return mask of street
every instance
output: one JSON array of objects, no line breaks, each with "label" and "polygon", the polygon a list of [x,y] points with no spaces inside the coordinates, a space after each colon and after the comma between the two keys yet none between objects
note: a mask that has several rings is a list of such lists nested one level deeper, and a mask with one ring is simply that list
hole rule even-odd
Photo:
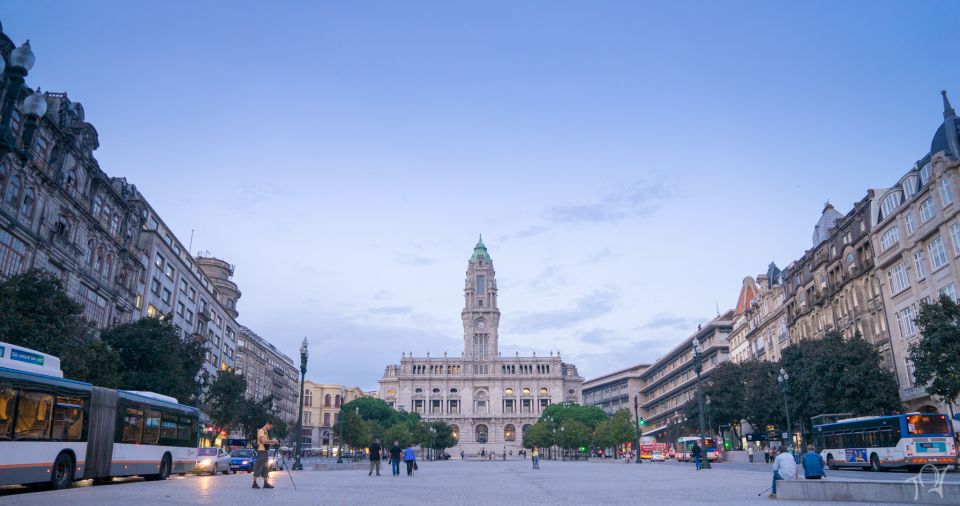
[{"label": "street", "polygon": [[[636,504],[638,500],[658,504],[771,504],[765,494],[757,495],[770,485],[769,470],[758,464],[717,464],[712,470],[696,472],[692,465],[672,462],[662,463],[627,464],[615,461],[567,462],[543,461],[540,470],[532,470],[529,461],[451,461],[421,462],[416,477],[391,477],[388,465],[383,466],[384,476],[368,477],[365,471],[294,472],[295,490],[286,472],[272,472],[271,477],[275,490],[252,490],[250,474],[174,477],[164,482],[147,482],[136,479],[95,487],[86,482],[67,490],[34,492],[12,489],[0,490],[0,503],[24,505],[68,504],[80,506],[97,506],[117,504],[159,505],[190,503],[195,504],[267,505],[274,504],[335,504],[407,500],[421,504],[551,504]],[[906,474],[844,472],[860,479],[876,475],[889,478]]]}]

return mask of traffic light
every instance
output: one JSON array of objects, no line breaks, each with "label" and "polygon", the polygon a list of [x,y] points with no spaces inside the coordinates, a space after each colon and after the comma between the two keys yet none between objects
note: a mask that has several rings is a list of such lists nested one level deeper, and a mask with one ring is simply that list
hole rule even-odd
[{"label": "traffic light", "polygon": [[639,424],[642,426],[646,425],[645,424],[645,421],[643,417],[642,416],[639,420]]}]

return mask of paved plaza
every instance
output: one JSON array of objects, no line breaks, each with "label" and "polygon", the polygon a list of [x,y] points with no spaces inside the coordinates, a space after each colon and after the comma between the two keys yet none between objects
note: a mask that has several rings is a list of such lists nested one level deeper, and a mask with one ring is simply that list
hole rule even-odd
[{"label": "paved plaza", "polygon": [[286,472],[273,472],[271,481],[278,487],[273,490],[252,490],[250,475],[173,477],[165,482],[136,481],[99,486],[79,486],[67,490],[0,495],[0,504],[33,505],[66,504],[79,506],[199,504],[234,505],[285,505],[371,503],[387,504],[452,505],[522,504],[526,505],[657,504],[803,504],[797,501],[777,501],[756,495],[770,485],[769,473],[715,465],[713,470],[696,472],[691,465],[668,463],[625,464],[618,462],[543,462],[541,470],[532,470],[529,461],[448,461],[422,463],[416,477],[391,477],[387,465],[385,476],[368,478],[366,471],[302,471],[293,474],[298,489],[293,488]]}]

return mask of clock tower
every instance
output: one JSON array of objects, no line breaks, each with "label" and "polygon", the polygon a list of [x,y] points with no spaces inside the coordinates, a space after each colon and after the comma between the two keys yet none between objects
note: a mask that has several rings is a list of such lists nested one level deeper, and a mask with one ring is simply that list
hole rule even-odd
[{"label": "clock tower", "polygon": [[497,304],[497,289],[493,264],[481,236],[468,263],[464,288],[465,304],[461,314],[464,327],[464,355],[466,361],[472,363],[473,367],[467,366],[476,374],[490,374],[493,368],[491,364],[498,356],[498,334],[500,314]]}]

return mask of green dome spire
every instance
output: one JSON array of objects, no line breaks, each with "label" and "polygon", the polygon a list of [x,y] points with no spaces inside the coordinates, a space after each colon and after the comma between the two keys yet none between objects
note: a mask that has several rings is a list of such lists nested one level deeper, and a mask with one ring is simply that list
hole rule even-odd
[{"label": "green dome spire", "polygon": [[489,262],[491,259],[487,251],[487,249],[482,240],[482,233],[476,245],[472,256],[470,261],[476,261],[479,259],[483,259]]}]

